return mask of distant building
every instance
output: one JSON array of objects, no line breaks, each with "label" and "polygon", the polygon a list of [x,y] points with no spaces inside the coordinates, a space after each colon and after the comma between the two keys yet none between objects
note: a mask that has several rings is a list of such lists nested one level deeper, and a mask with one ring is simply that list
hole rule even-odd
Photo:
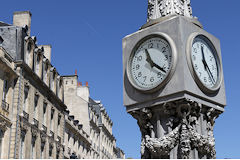
[{"label": "distant building", "polygon": [[[51,63],[51,45],[37,45],[37,40],[35,36],[30,36],[31,22],[31,13],[27,11],[24,12],[15,12],[13,18],[13,26],[0,21],[0,103],[0,158],[22,158],[33,159],[55,158],[53,159],[69,158],[73,154],[80,158],[112,158],[116,157],[112,152],[116,140],[112,134],[111,128],[112,123],[106,113],[103,114],[95,113],[95,122],[89,114],[92,113],[88,87],[77,84],[77,76],[72,77],[60,76],[56,69]],[[107,139],[107,143],[100,143],[100,133]],[[107,117],[103,124],[100,116]],[[103,135],[102,131],[103,125],[106,127]],[[69,78],[74,81],[68,81]],[[109,133],[105,132],[109,129]],[[104,151],[100,150],[104,147]]]},{"label": "distant building", "polygon": [[[99,159],[97,158],[105,159],[118,158],[118,153],[116,146],[116,140],[112,133],[112,127],[113,123],[107,113],[105,108],[103,106],[100,101],[95,101],[90,98],[88,83],[84,87],[78,80],[77,74],[72,76],[63,76],[64,90],[64,95],[65,103],[68,107],[69,111],[68,113],[73,117],[73,122],[76,122],[75,126],[80,126],[89,137],[91,146],[89,147],[86,140],[83,144],[87,152],[84,155],[84,157],[81,157],[81,153],[82,149],[80,148],[75,148],[72,152],[79,156],[77,157],[84,158],[90,158]],[[69,136],[65,136],[65,144],[70,144],[69,147],[75,144],[71,142],[79,143],[84,141],[78,138],[78,140],[73,140],[76,135],[72,134],[71,138],[66,138]],[[65,152],[65,156],[66,158],[72,154],[71,152]],[[120,156],[119,158],[124,158],[124,156]],[[72,137],[73,141],[70,141]],[[69,133],[66,134],[69,135]]]}]

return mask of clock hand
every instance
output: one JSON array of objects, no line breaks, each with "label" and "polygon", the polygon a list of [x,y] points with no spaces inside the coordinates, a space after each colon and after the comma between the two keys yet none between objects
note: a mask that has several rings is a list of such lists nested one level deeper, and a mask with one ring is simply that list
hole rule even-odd
[{"label": "clock hand", "polygon": [[206,62],[206,67],[209,75],[210,72],[210,76],[211,78],[213,83],[215,83],[215,81],[211,72],[207,64]]},{"label": "clock hand", "polygon": [[203,61],[205,61],[204,48],[205,47],[201,46],[202,57]]},{"label": "clock hand", "polygon": [[154,67],[155,67],[165,73],[167,72],[161,67],[160,66],[153,62]]},{"label": "clock hand", "polygon": [[150,63],[151,67],[151,68],[155,67],[165,73],[167,72],[161,67],[155,63],[153,61],[151,58],[149,53],[147,49],[145,49],[145,52],[147,57],[146,61]]},{"label": "clock hand", "polygon": [[210,73],[210,76],[212,80],[213,83],[215,83],[215,81],[211,72],[209,68],[205,59],[204,51],[203,46],[201,46],[202,56],[202,61],[204,65],[205,71],[206,69],[209,75]]},{"label": "clock hand", "polygon": [[145,51],[147,58],[146,60],[150,65],[152,69],[154,65],[154,62],[153,62],[147,49],[145,49]]}]

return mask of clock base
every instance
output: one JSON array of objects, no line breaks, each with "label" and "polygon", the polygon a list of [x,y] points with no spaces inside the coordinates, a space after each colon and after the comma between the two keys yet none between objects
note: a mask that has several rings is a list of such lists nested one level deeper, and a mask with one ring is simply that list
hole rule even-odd
[{"label": "clock base", "polygon": [[215,120],[222,112],[213,108],[210,108],[199,103],[186,99],[180,99],[182,100],[173,101],[165,104],[150,108],[143,108],[139,110],[135,111],[131,111],[130,113],[138,122],[141,132],[142,136],[141,145],[141,158],[147,159],[154,158],[158,159],[162,158],[167,159],[203,159],[211,159],[216,158],[215,141],[213,133],[213,129]]}]

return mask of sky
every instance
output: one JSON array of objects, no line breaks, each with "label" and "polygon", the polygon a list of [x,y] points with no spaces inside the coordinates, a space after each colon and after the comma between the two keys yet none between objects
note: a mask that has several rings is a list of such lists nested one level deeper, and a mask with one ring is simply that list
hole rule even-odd
[{"label": "sky", "polygon": [[[79,81],[84,83],[88,81],[90,88],[90,96],[96,100],[101,100],[114,124],[113,129],[113,133],[117,140],[117,144],[125,153],[127,158],[140,158],[140,147],[141,135],[136,120],[131,117],[126,111],[123,102],[122,53],[122,38],[129,34],[136,32],[140,27],[146,23],[147,13],[147,0],[52,0],[43,0],[39,1],[27,0],[6,0],[1,2],[0,9],[0,21],[6,22],[12,24],[12,12],[29,10],[32,14],[31,36],[36,36],[39,45],[52,44],[52,63],[61,75],[73,75],[76,69],[78,71]],[[240,88],[239,84],[240,80],[240,55],[239,50],[240,44],[240,17],[240,0],[192,0],[193,15],[196,16],[203,25],[204,29],[215,36],[220,39],[222,52],[224,76],[227,99],[227,105],[224,112],[216,121],[214,131],[216,142],[217,158],[240,158],[240,107],[239,103],[240,93]]]}]

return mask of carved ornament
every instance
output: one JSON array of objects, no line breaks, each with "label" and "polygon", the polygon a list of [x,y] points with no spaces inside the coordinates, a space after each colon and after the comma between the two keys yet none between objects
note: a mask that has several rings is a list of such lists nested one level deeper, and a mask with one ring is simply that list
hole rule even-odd
[{"label": "carved ornament", "polygon": [[[213,128],[215,120],[220,113],[213,108],[202,110],[201,104],[195,102],[188,99],[181,100],[166,104],[162,105],[162,110],[157,110],[163,114],[167,115],[168,122],[165,123],[168,128],[168,133],[162,137],[156,138],[156,134],[153,126],[157,123],[154,118],[153,114],[157,114],[151,110],[155,108],[150,109],[146,108],[136,111],[131,112],[132,116],[137,119],[142,134],[141,151],[141,157],[143,158],[164,157],[169,156],[171,150],[177,146],[178,146],[178,157],[182,159],[186,159],[190,158],[190,153],[194,148],[200,153],[207,156],[207,158],[216,158],[215,143],[213,132]],[[200,116],[206,117],[206,125],[207,123],[206,131],[207,135],[202,135],[196,131],[196,127],[198,123]]]},{"label": "carved ornament", "polygon": [[190,0],[148,0],[148,17],[147,21],[153,20],[158,18],[167,16],[172,15],[178,15],[185,16],[191,18],[192,18],[192,9],[190,4]]}]

